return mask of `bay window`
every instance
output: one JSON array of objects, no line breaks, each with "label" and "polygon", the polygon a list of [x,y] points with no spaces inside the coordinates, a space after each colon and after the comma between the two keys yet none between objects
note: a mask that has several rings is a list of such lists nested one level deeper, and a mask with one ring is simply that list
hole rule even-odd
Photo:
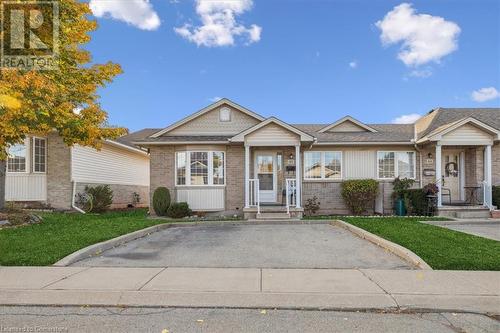
[{"label": "bay window", "polygon": [[8,150],[7,171],[9,172],[16,173],[27,172],[27,158],[28,154],[27,153],[28,149],[26,144],[14,144],[9,147]]},{"label": "bay window", "polygon": [[404,178],[415,178],[415,152],[403,152],[386,151],[382,152],[378,152],[377,155],[378,174],[378,178],[383,179],[392,179],[397,177]]},{"label": "bay window", "polygon": [[189,151],[187,152],[177,152],[175,166],[176,175],[175,177],[177,186],[187,185],[188,186],[198,186],[225,185],[225,167],[224,152],[216,151]]},{"label": "bay window", "polygon": [[332,179],[342,179],[342,153],[337,151],[327,151],[323,152],[304,152],[304,179],[325,179],[327,180]]},{"label": "bay window", "polygon": [[33,172],[36,173],[45,173],[46,171],[46,139],[34,137],[33,140]]}]

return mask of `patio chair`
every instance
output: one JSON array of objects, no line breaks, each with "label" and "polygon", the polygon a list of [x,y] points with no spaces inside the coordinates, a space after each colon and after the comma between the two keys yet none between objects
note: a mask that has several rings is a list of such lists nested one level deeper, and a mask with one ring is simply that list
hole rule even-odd
[{"label": "patio chair", "polygon": [[441,190],[441,196],[443,197],[447,197],[449,198],[449,202],[450,206],[452,204],[451,193],[451,189],[442,187]]}]

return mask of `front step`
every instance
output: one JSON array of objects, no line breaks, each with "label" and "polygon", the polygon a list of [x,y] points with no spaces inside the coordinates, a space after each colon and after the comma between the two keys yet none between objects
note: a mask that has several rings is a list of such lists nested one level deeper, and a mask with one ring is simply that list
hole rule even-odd
[{"label": "front step", "polygon": [[290,219],[290,214],[289,214],[285,212],[262,212],[258,214],[256,214],[256,219],[259,220],[283,220]]},{"label": "front step", "polygon": [[465,206],[446,206],[438,209],[438,216],[447,217],[452,217],[462,219],[485,218],[491,218],[491,213],[489,209],[485,207],[481,206],[473,206],[469,207]]}]

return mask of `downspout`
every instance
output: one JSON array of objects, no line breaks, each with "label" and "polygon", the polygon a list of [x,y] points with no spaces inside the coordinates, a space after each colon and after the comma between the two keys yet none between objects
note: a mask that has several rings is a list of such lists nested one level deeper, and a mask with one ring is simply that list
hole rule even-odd
[{"label": "downspout", "polygon": [[75,205],[75,201],[76,187],[76,183],[77,182],[73,181],[72,192],[72,196],[71,207],[77,211],[83,214],[85,214],[85,211],[84,211]]},{"label": "downspout", "polygon": [[415,149],[418,153],[420,157],[419,160],[419,185],[421,189],[423,186],[423,169],[422,153],[417,144],[415,141],[416,140],[412,140],[414,143],[414,147]]}]

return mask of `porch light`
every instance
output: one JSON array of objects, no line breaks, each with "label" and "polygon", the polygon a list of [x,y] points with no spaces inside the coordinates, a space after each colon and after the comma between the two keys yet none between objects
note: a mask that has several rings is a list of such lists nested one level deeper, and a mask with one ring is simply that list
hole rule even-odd
[{"label": "porch light", "polygon": [[429,159],[433,158],[433,155],[430,151],[427,156]]},{"label": "porch light", "polygon": [[294,158],[293,153],[290,153],[289,158],[289,159],[293,159]]}]

